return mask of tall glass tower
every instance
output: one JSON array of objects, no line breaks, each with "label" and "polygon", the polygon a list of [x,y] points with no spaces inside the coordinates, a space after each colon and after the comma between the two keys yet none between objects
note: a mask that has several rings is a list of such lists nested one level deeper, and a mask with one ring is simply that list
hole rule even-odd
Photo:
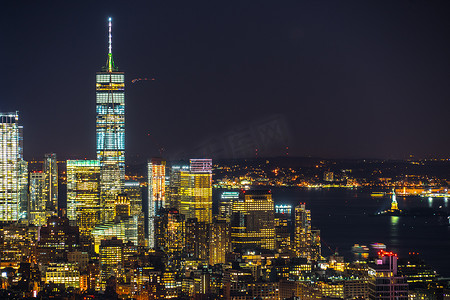
[{"label": "tall glass tower", "polygon": [[57,158],[55,153],[49,153],[45,155],[44,163],[43,167],[43,171],[45,174],[44,198],[46,202],[46,211],[48,211],[49,215],[58,213],[58,173]]},{"label": "tall glass tower", "polygon": [[96,77],[96,133],[97,159],[100,163],[101,167],[101,172],[100,180],[102,211],[102,221],[111,221],[114,217],[114,204],[118,194],[122,192],[125,176],[125,115],[124,76],[124,72],[119,72],[114,63],[112,55],[112,47],[111,18],[109,18],[109,50],[106,65],[101,72],[97,72]]},{"label": "tall glass tower", "polygon": [[0,221],[18,221],[16,220],[27,218],[27,164],[23,159],[22,134],[23,127],[18,124],[19,120],[18,112],[13,113],[0,113]]}]

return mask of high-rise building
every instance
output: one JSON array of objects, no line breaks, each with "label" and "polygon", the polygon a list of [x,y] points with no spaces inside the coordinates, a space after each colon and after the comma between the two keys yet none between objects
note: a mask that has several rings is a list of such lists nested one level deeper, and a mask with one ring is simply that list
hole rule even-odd
[{"label": "high-rise building", "polygon": [[209,234],[209,223],[196,221],[198,219],[188,219],[186,222],[185,252],[188,259],[196,260],[201,261],[208,261],[209,253],[209,241],[210,243]]},{"label": "high-rise building", "polygon": [[185,243],[185,220],[184,216],[180,214],[178,210],[174,209],[164,209],[159,216],[155,218],[155,248],[162,250],[170,256],[176,255],[180,255],[184,249]]},{"label": "high-rise building", "polygon": [[143,213],[142,208],[142,196],[140,184],[138,181],[128,180],[129,181],[125,181],[124,189],[124,193],[128,196],[130,203],[130,214],[133,215],[138,215],[142,213]]},{"label": "high-rise building", "polygon": [[26,218],[27,206],[27,183],[28,177],[27,168],[27,164],[23,159],[23,137],[22,135],[23,127],[19,125],[19,119],[18,112],[13,113],[0,113],[0,221],[15,221]]},{"label": "high-rise building", "polygon": [[281,253],[288,253],[291,249],[290,222],[291,223],[291,205],[275,205],[275,213],[274,218],[276,238],[276,249]]},{"label": "high-rise building", "polygon": [[102,240],[101,242],[99,254],[100,266],[100,284],[99,288],[103,291],[106,287],[106,283],[109,277],[113,276],[118,277],[123,265],[123,250],[124,246],[122,240],[115,238],[108,240]]},{"label": "high-rise building", "polygon": [[230,220],[232,212],[232,203],[237,199],[239,199],[239,191],[225,191],[221,193],[221,195],[219,203],[219,216],[223,218],[228,218],[226,219]]},{"label": "high-rise building", "polygon": [[100,200],[100,173],[101,165],[99,161],[95,160],[67,160],[67,216],[73,223],[75,222],[79,226],[81,235],[85,237],[90,235],[91,230],[100,222],[101,210],[102,208]]},{"label": "high-rise building", "polygon": [[275,249],[275,237],[274,214],[274,204],[270,190],[257,190],[253,191],[243,191],[243,198],[233,202],[231,228],[231,234],[232,244],[234,248],[247,249],[263,248],[273,250]]},{"label": "high-rise building", "polygon": [[38,233],[39,239],[36,246],[36,251],[38,259],[42,264],[46,264],[53,262],[57,259],[67,259],[68,252],[72,252],[80,249],[80,236],[78,226],[70,226],[68,218],[53,216],[47,219],[47,225],[40,228]]},{"label": "high-rise building", "polygon": [[43,169],[44,174],[45,172],[45,180],[44,197],[46,201],[46,210],[50,213],[57,214],[58,210],[58,170],[56,154],[54,153],[45,154]]},{"label": "high-rise building", "polygon": [[302,257],[310,259],[311,257],[311,214],[310,210],[306,210],[305,203],[301,203],[301,204],[295,207],[295,221],[294,244],[294,248],[295,252],[298,257]]},{"label": "high-rise building", "polygon": [[109,49],[106,65],[101,72],[97,72],[96,77],[96,129],[97,159],[100,163],[101,167],[101,189],[102,211],[102,221],[112,221],[114,217],[114,205],[117,195],[122,192],[125,178],[125,97],[124,90],[125,84],[123,72],[119,72],[114,63],[112,53],[111,17],[109,20]]},{"label": "high-rise building", "polygon": [[225,263],[226,254],[231,251],[230,223],[224,219],[220,219],[215,217],[212,222],[210,226],[209,247],[209,265],[221,264]]},{"label": "high-rise building", "polygon": [[168,184],[168,188],[166,192],[166,200],[168,203],[168,207],[173,208],[180,209],[181,193],[180,195],[181,183],[181,172],[189,172],[189,165],[184,164],[180,163],[181,164],[175,164],[168,168],[169,177]]},{"label": "high-rise building", "polygon": [[211,167],[212,163],[212,159],[190,159],[190,171],[180,171],[180,213],[186,216],[186,219],[195,218],[200,222],[212,223],[212,172]]},{"label": "high-rise building", "polygon": [[381,250],[378,254],[379,256],[374,265],[370,266],[368,272],[370,277],[369,282],[369,299],[373,300],[378,299],[395,299],[404,300],[408,299],[408,284],[405,277],[397,274],[397,262],[398,256],[394,253]]},{"label": "high-rise building", "polygon": [[155,247],[155,243],[154,236],[155,236],[154,221],[155,217],[160,209],[165,207],[165,174],[166,162],[159,158],[152,158],[148,163],[148,245],[151,249]]},{"label": "high-rise building", "polygon": [[29,222],[36,226],[41,226],[45,225],[47,221],[46,208],[45,193],[44,195],[46,174],[41,171],[37,171],[29,173]]}]

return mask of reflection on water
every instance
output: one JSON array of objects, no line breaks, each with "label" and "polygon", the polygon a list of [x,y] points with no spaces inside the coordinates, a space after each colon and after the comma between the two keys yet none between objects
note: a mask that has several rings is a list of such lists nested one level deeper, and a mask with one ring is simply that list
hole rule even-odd
[{"label": "reflection on water", "polygon": [[396,246],[399,245],[399,241],[398,238],[399,234],[398,225],[400,217],[398,216],[390,216],[390,235],[392,244]]},{"label": "reflection on water", "polygon": [[433,199],[434,198],[430,197],[428,198],[428,202],[430,209],[432,207]]},{"label": "reflection on water", "polygon": [[444,205],[447,209],[448,205],[448,199],[446,196],[444,199]]}]

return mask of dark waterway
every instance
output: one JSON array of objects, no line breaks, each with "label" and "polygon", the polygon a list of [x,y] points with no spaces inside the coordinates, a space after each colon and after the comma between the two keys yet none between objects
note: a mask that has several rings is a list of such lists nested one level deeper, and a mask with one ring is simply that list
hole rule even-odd
[{"label": "dark waterway", "polygon": [[[276,188],[272,190],[275,204],[290,204],[294,206],[301,202],[306,203],[307,209],[311,210],[312,226],[321,230],[322,246],[323,255],[330,255],[337,249],[339,253],[348,259],[352,258],[351,248],[355,243],[369,245],[375,242],[384,243],[388,250],[397,252],[400,258],[408,256],[408,252],[419,252],[422,258],[442,275],[450,278],[450,228],[447,218],[439,217],[382,216],[377,218],[372,215],[389,207],[391,200],[389,196],[378,198],[371,198],[371,190],[357,189],[318,189],[296,188]],[[403,210],[422,208],[431,208],[449,211],[450,207],[449,200],[442,198],[431,199],[418,197],[397,197],[399,208]],[[218,198],[219,190],[215,190],[214,196]]]}]

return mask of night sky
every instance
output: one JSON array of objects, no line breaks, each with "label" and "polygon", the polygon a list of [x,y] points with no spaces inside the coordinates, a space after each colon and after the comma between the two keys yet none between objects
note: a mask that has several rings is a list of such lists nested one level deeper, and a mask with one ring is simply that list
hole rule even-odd
[{"label": "night sky", "polygon": [[[95,158],[95,75],[107,61],[107,17],[113,18],[113,54],[116,65],[126,76],[126,148],[128,162],[159,155],[158,148],[164,148],[163,156],[170,159],[209,156],[213,158],[255,156],[257,147],[259,156],[281,156],[288,152],[290,156],[310,156],[336,158],[376,158],[401,159],[413,155],[418,158],[450,156],[449,120],[450,96],[450,3],[445,1],[332,1],[53,1],[51,5],[43,1],[10,1],[0,9],[0,51],[1,79],[0,112],[19,111],[24,130],[24,155],[26,160],[41,159],[45,153],[56,152],[59,158]],[[130,82],[136,78],[156,78],[152,81]]]}]

